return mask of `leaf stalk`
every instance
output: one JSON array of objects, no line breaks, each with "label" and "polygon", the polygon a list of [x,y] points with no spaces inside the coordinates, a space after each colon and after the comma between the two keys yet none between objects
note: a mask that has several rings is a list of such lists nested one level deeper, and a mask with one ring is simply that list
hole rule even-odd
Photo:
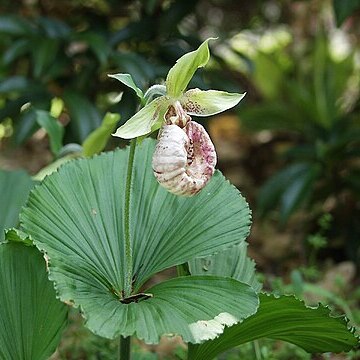
[{"label": "leaf stalk", "polygon": [[118,360],[131,360],[131,337],[125,337],[121,336],[120,339],[119,345],[119,349]]},{"label": "leaf stalk", "polygon": [[127,297],[131,295],[132,291],[133,265],[133,258],[131,241],[130,226],[130,207],[132,184],[132,180],[134,159],[136,146],[136,139],[132,139],[130,143],[130,149],[128,163],[126,183],[125,196],[124,219],[125,250],[126,272],[125,277],[124,292],[124,296]]}]

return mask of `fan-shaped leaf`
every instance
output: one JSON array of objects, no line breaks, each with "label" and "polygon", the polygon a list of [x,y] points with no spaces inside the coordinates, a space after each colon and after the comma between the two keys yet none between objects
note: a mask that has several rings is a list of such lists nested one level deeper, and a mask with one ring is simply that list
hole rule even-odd
[{"label": "fan-shaped leaf", "polygon": [[[65,165],[56,173],[48,177],[32,193],[22,215],[23,226],[33,238],[36,245],[45,251],[50,259],[50,276],[56,283],[61,300],[73,300],[76,305],[80,305],[89,316],[89,310],[82,302],[84,297],[79,297],[79,290],[90,293],[94,290],[99,296],[99,304],[104,302],[101,296],[108,298],[110,293],[121,295],[124,288],[125,269],[124,220],[125,182],[129,152],[125,150],[118,150],[89,159],[75,160]],[[136,149],[130,209],[130,229],[133,257],[133,289],[135,294],[144,282],[153,274],[169,267],[186,262],[196,257],[204,257],[243,241],[249,232],[250,216],[248,206],[236,188],[229,184],[218,171],[205,189],[193,198],[183,198],[171,194],[158,185],[152,173],[151,160],[154,149],[154,141],[147,139]],[[121,330],[115,329],[104,336],[112,337]]]},{"label": "fan-shaped leaf", "polygon": [[[36,248],[19,243],[20,239],[14,242],[10,238],[8,243],[0,244],[0,358],[16,360],[33,359],[39,360],[46,359],[54,352],[60,340],[61,334],[67,322],[67,307],[56,299],[53,285],[47,278],[44,259]],[[12,232],[12,236],[16,236],[16,233]]]},{"label": "fan-shaped leaf", "polygon": [[[98,335],[106,337],[115,337],[119,335],[127,336],[134,335],[148,343],[157,343],[163,334],[180,334],[186,342],[198,343],[206,339],[213,338],[223,331],[224,325],[231,325],[251,315],[256,311],[258,304],[258,297],[250,287],[235,280],[218,277],[197,277],[178,277],[154,286],[143,293],[133,296],[132,301],[127,304],[121,303],[118,297],[109,291],[105,291],[99,284],[97,289],[86,285],[77,289],[77,300],[81,303],[87,321],[86,325]],[[204,332],[201,325],[207,322],[208,331]]]},{"label": "fan-shaped leaf", "polygon": [[312,353],[321,352],[338,352],[351,350],[354,346],[359,345],[358,339],[354,335],[354,331],[347,328],[347,322],[341,317],[332,317],[328,308],[321,305],[316,308],[310,308],[305,306],[303,302],[291,296],[283,296],[279,298],[262,294],[260,297],[260,306],[257,313],[244,321],[244,322],[225,329],[224,333],[214,340],[205,342],[204,344],[191,346],[189,350],[189,359],[194,360],[208,360],[212,359],[217,355],[231,348],[259,338],[268,338],[282,340],[295,344]]}]

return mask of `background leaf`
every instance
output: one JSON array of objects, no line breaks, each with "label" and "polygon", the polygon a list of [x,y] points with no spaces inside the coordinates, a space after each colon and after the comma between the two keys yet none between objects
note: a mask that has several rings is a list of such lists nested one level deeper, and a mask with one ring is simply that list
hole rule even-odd
[{"label": "background leaf", "polygon": [[79,93],[69,90],[64,93],[63,99],[68,110],[70,114],[71,120],[68,126],[75,142],[82,143],[90,132],[94,130],[101,125],[101,117],[98,111],[94,105],[85,97]]},{"label": "background leaf", "polygon": [[307,351],[312,353],[321,352],[337,352],[348,351],[360,343],[354,335],[354,329],[348,329],[346,320],[342,317],[332,317],[328,308],[321,305],[316,308],[312,308],[306,307],[302,301],[290,296],[283,296],[278,298],[264,294],[260,294],[260,307],[256,314],[245,320],[244,322],[225,329],[223,334],[214,340],[205,342],[204,344],[191,346],[189,350],[189,360],[197,360],[212,359],[217,355],[231,348],[256,339],[267,338],[281,340],[289,342],[301,347]]},{"label": "background leaf", "polygon": [[44,259],[38,250],[34,247],[26,246],[17,242],[12,241],[0,245],[0,324],[0,358],[17,360],[32,359],[42,360],[48,358],[55,350],[60,341],[61,334],[67,323],[67,307],[56,299],[53,285],[47,278]]},{"label": "background leaf", "polygon": [[261,215],[263,215],[271,209],[275,208],[279,203],[280,206],[280,217],[283,224],[287,221],[289,217],[296,209],[307,201],[313,190],[313,185],[320,172],[320,168],[317,164],[301,163],[295,163],[285,168],[278,172],[265,182],[258,195],[258,208]]},{"label": "background leaf", "polygon": [[59,50],[60,44],[58,40],[42,37],[36,37],[32,42],[32,48],[33,70],[34,78],[38,78],[45,75],[47,71],[56,59]]},{"label": "background leaf", "polygon": [[4,229],[10,227],[17,226],[19,218],[19,213],[21,208],[24,204],[33,185],[33,182],[28,174],[21,170],[15,171],[4,171],[0,169],[0,191],[1,195],[0,208],[0,243],[4,238]]},{"label": "background leaf", "polygon": [[360,8],[360,0],[333,0],[333,3],[336,20],[338,26],[339,26],[344,22],[346,18],[352,14],[356,9]]},{"label": "background leaf", "polygon": [[[90,316],[89,311],[82,303],[84,297],[79,297],[79,293],[94,291],[108,298],[110,293],[121,295],[124,286],[125,260],[123,219],[124,215],[125,178],[127,169],[128,149],[108,153],[89,159],[75,160],[65,165],[56,173],[49,177],[31,194],[28,204],[22,215],[22,222],[25,229],[34,239],[35,244],[41,249],[45,250],[50,259],[50,277],[56,282],[61,300],[72,300]],[[204,190],[192,198],[183,198],[171,194],[158,185],[152,173],[151,161],[155,143],[152,139],[146,139],[136,149],[130,212],[130,230],[133,253],[134,294],[150,276],[162,270],[188,261],[197,256],[203,257],[244,241],[249,232],[250,216],[248,206],[236,188],[230,185],[218,171]],[[117,330],[116,329],[111,333],[105,335],[112,338]],[[223,210],[214,212],[214,208]]]},{"label": "background leaf", "polygon": [[105,147],[112,133],[114,132],[116,125],[120,119],[120,115],[118,114],[107,113],[104,118],[100,127],[96,129],[91,133],[89,135],[85,140],[83,144],[83,156],[91,156],[95,154],[100,153]]},{"label": "background leaf", "polygon": [[17,35],[28,35],[34,32],[34,28],[32,27],[30,23],[21,17],[16,16],[7,14],[7,15],[0,16],[0,33],[6,34]]},{"label": "background leaf", "polygon": [[49,137],[51,150],[54,155],[57,156],[62,147],[62,140],[64,133],[64,128],[57,119],[52,116],[47,111],[37,110],[36,113],[36,120],[40,126],[45,129]]}]

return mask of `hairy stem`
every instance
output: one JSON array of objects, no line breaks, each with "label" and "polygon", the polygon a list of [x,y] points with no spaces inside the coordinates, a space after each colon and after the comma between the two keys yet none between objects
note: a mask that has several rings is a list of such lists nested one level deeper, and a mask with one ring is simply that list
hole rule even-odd
[{"label": "hairy stem", "polygon": [[136,146],[136,139],[132,139],[130,145],[130,149],[128,163],[126,183],[125,198],[124,224],[125,246],[126,273],[125,276],[124,293],[125,297],[130,296],[132,291],[133,263],[133,258],[130,231],[130,207],[132,184],[132,179],[134,158]]},{"label": "hairy stem", "polygon": [[131,358],[131,337],[125,337],[121,336],[120,338],[119,347],[118,360],[130,360]]}]

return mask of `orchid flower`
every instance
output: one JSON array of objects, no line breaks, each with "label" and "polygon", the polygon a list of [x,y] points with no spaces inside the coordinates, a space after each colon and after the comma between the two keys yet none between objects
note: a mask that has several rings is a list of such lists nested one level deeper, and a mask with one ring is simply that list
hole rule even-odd
[{"label": "orchid flower", "polygon": [[[156,85],[160,89],[166,90],[164,94],[156,98],[146,105],[123,125],[116,130],[114,136],[129,139],[149,134],[161,128],[153,159],[153,168],[155,176],[160,184],[175,194],[189,196],[194,195],[204,187],[213,174],[216,162],[216,153],[210,138],[203,127],[190,119],[193,115],[201,117],[214,115],[231,108],[238,104],[245,94],[234,93],[212,90],[204,91],[196,88],[185,91],[196,70],[206,65],[210,57],[208,43],[210,38],[202,43],[198,49],[182,56],[170,70],[166,79],[166,86]],[[146,97],[141,90],[137,87],[129,74],[108,75],[120,81],[134,90],[143,103]]]}]

